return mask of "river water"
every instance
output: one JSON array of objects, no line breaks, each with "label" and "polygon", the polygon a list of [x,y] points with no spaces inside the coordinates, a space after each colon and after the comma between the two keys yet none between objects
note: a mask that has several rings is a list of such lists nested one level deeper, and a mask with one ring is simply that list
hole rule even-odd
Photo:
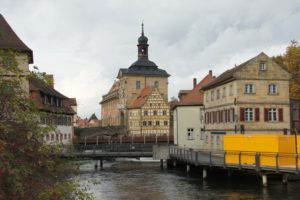
[{"label": "river water", "polygon": [[300,181],[290,181],[287,185],[283,185],[279,179],[268,180],[268,187],[263,189],[260,178],[252,176],[245,176],[233,175],[229,177],[223,174],[217,173],[214,171],[208,173],[208,179],[204,181],[201,177],[201,171],[197,169],[188,174],[184,170],[161,168],[159,162],[127,160],[121,160],[113,162],[104,162],[104,170],[94,170],[95,161],[86,161],[80,164],[80,173],[75,178],[78,180],[82,187],[86,187],[89,191],[93,193],[97,200],[189,200],[194,200],[198,199],[205,200],[210,200],[214,199],[219,200],[234,200],[243,199],[248,200],[253,199],[257,200],[262,199],[267,200],[271,199],[300,200]]}]

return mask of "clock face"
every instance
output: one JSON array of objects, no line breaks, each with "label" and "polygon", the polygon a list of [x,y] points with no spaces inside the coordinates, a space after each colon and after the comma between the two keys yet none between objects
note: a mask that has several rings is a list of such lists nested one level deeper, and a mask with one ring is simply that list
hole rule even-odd
[{"label": "clock face", "polygon": [[145,49],[141,49],[141,52],[144,53],[145,51]]}]

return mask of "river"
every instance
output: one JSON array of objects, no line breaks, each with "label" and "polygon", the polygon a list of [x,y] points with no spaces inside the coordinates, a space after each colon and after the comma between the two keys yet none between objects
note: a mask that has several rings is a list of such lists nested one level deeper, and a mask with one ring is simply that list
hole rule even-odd
[{"label": "river", "polygon": [[112,162],[104,162],[104,170],[94,170],[94,161],[89,161],[81,162],[80,167],[80,173],[75,177],[79,182],[82,187],[86,187],[89,191],[93,193],[97,200],[188,200],[211,200],[213,199],[220,200],[224,199],[229,200],[247,199],[248,200],[253,199],[257,200],[262,199],[267,200],[276,199],[295,200],[300,199],[300,181],[291,181],[286,185],[282,184],[280,180],[276,179],[268,181],[268,187],[264,189],[261,185],[261,181],[258,177],[250,176],[244,176],[234,175],[230,177],[214,172],[208,172],[208,179],[204,181],[201,178],[201,170],[195,170],[188,174],[184,170],[161,168],[159,162],[124,160]]}]

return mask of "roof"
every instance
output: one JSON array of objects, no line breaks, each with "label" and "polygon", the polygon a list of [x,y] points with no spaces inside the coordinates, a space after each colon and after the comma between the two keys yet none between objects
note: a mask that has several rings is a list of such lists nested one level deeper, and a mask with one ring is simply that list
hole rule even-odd
[{"label": "roof", "polygon": [[118,75],[119,76],[121,72],[122,76],[123,74],[132,75],[136,75],[161,76],[169,77],[170,76],[165,70],[159,69],[157,65],[153,62],[146,58],[140,58],[135,62],[128,68],[121,68]]},{"label": "roof", "polygon": [[31,49],[26,46],[23,42],[16,34],[7,22],[4,17],[0,14],[0,49],[5,49],[9,50],[9,49],[20,52],[23,52],[27,54],[29,58],[29,63],[33,63],[33,53]]},{"label": "roof", "polygon": [[29,87],[30,91],[40,91],[46,94],[60,98],[61,98],[65,99],[69,97],[67,97],[62,94],[54,89],[54,88],[48,85],[41,80],[38,80],[40,79],[34,77],[30,77],[29,80]]},{"label": "roof", "polygon": [[92,120],[98,120],[98,119],[95,114],[94,112],[89,119],[88,122],[90,122]]},{"label": "roof", "polygon": [[63,95],[50,86],[43,82],[43,81],[33,77],[32,77],[30,78],[29,79],[29,87],[30,93],[35,92],[42,92],[45,94],[53,96],[62,99],[63,105],[62,107],[57,107],[49,104],[45,104],[42,102],[38,102],[38,99],[31,99],[34,100],[40,110],[53,113],[61,113],[68,114],[72,115],[77,113],[72,109],[71,105],[74,103],[74,98],[71,99]]},{"label": "roof", "polygon": [[148,98],[151,94],[154,88],[153,86],[148,86],[146,87],[142,90],[141,91],[139,96],[130,104],[128,108],[130,109],[135,108],[139,108],[144,105]]},{"label": "roof", "polygon": [[70,105],[73,106],[77,106],[77,102],[76,98],[69,98]]},{"label": "roof", "polygon": [[267,55],[263,52],[262,52],[257,56],[256,56],[245,62],[226,71],[220,75],[212,81],[204,86],[203,85],[202,90],[206,90],[223,84],[231,81],[235,79],[234,74],[238,71],[244,67],[250,62],[255,59],[262,54]]},{"label": "roof", "polygon": [[175,107],[180,106],[184,106],[189,105],[187,106],[199,105],[203,105],[203,93],[201,90],[202,87],[207,84],[213,80],[214,80],[212,73],[210,73],[204,77],[189,93],[182,97],[181,101],[177,103]]},{"label": "roof", "polygon": [[101,100],[100,104],[110,100],[113,99],[119,98],[119,85],[120,87],[119,81],[115,81],[111,88],[110,89],[108,93],[102,96],[102,102]]}]

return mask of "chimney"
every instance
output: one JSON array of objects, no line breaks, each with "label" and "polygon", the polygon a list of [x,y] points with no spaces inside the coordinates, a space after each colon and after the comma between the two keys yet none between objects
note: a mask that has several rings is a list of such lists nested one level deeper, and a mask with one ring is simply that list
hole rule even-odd
[{"label": "chimney", "polygon": [[45,78],[50,87],[54,88],[54,79],[53,74],[47,74],[46,73]]},{"label": "chimney", "polygon": [[213,76],[212,75],[212,70],[209,70],[209,75]]},{"label": "chimney", "polygon": [[195,77],[193,80],[193,88],[195,88],[197,84],[197,79]]}]

